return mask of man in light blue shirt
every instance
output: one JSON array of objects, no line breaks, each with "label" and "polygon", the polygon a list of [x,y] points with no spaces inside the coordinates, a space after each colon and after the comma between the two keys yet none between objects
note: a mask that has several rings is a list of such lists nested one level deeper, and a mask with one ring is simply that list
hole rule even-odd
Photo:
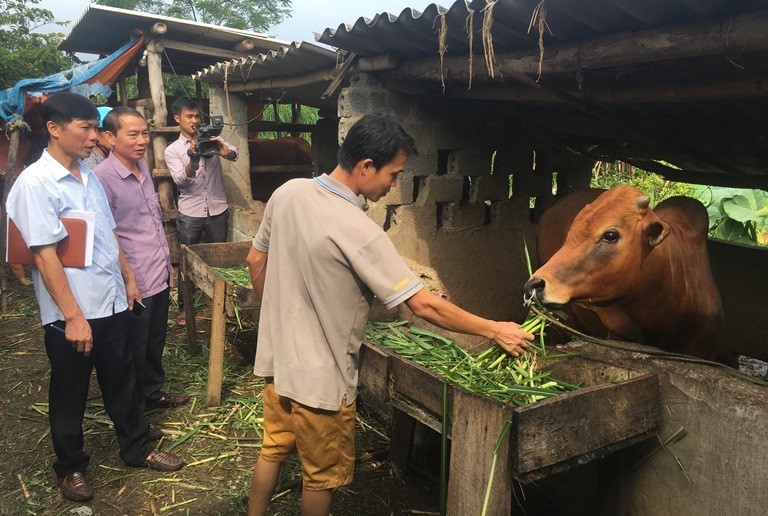
[{"label": "man in light blue shirt", "polygon": [[[131,354],[126,339],[128,325],[133,323],[128,309],[141,299],[134,275],[120,247],[114,231],[115,225],[104,190],[98,178],[80,161],[89,155],[96,142],[97,110],[86,97],[69,93],[62,93],[49,98],[42,106],[42,123],[48,134],[48,147],[41,158],[25,170],[8,194],[7,210],[34,255],[33,279],[45,333],[45,347],[51,366],[49,397],[49,416],[53,443],[57,458],[53,465],[63,495],[72,500],[83,501],[93,497],[93,490],[84,474],[90,458],[83,450],[82,423],[92,368],[96,368],[106,410],[114,423],[122,459],[128,464],[168,471],[179,469],[183,461],[171,453],[153,451],[147,439],[148,423],[140,407]],[[58,243],[68,236],[60,220],[71,210],[88,211],[95,216],[92,264],[83,268],[63,267],[56,252]]]}]

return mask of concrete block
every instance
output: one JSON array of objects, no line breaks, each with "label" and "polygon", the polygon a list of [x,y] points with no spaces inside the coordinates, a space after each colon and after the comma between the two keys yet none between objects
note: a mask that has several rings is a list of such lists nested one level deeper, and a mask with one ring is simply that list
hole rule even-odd
[{"label": "concrete block", "polygon": [[448,173],[463,176],[482,176],[491,174],[491,152],[482,152],[464,149],[451,151],[448,160]]},{"label": "concrete block", "polygon": [[417,202],[423,204],[429,203],[450,202],[460,202],[463,188],[463,178],[452,176],[438,176],[432,175],[425,178],[423,185],[419,191]]},{"label": "concrete block", "polygon": [[379,226],[383,228],[386,221],[388,208],[386,203],[383,199],[378,202],[368,202],[369,207],[367,211],[366,210],[366,215],[370,218]]},{"label": "concrete block", "polygon": [[484,226],[486,218],[486,204],[463,204],[449,203],[445,205],[443,212],[443,222],[442,231],[456,231],[479,230]]},{"label": "concrete block", "polygon": [[484,201],[501,201],[509,199],[510,180],[509,176],[502,174],[495,174],[491,176],[474,177],[472,180],[469,202],[474,203],[481,203]]},{"label": "concrete block", "polygon": [[404,172],[399,175],[397,185],[391,189],[389,193],[378,202],[388,205],[395,205],[412,204],[414,201],[414,176],[410,173]]}]

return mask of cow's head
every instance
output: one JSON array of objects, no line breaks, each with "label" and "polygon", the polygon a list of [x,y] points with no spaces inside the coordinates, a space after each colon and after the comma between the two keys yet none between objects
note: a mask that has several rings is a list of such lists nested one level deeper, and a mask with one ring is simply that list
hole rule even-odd
[{"label": "cow's head", "polygon": [[637,284],[644,259],[653,248],[663,242],[669,232],[669,228],[649,207],[649,199],[640,189],[630,186],[618,186],[604,193],[580,212],[573,221],[564,244],[554,256],[533,274],[524,287],[528,297],[534,294],[547,306],[560,306],[571,301],[578,302],[582,301],[594,305],[611,303],[619,299]]}]

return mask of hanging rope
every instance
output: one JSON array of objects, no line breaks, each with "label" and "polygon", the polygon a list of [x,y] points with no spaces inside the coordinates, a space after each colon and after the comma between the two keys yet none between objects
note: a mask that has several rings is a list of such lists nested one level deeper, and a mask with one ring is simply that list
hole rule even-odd
[{"label": "hanging rope", "polygon": [[529,35],[534,25],[537,27],[539,38],[538,37],[539,59],[537,77],[536,81],[538,82],[541,77],[542,73],[544,54],[544,34],[546,30],[551,35],[553,34],[546,21],[546,9],[545,0],[541,0],[534,10],[529,24],[528,31]]},{"label": "hanging rope", "polygon": [[447,50],[447,31],[448,31],[445,11],[439,15],[440,23],[440,27],[438,35],[438,50],[440,58],[440,72],[442,91],[444,94],[446,89],[444,73],[444,57]]},{"label": "hanging rope", "polygon": [[494,0],[486,5],[482,11],[484,14],[482,28],[482,39],[486,66],[490,77],[495,78],[495,54],[493,46],[492,26],[493,22],[493,10],[498,0]]}]

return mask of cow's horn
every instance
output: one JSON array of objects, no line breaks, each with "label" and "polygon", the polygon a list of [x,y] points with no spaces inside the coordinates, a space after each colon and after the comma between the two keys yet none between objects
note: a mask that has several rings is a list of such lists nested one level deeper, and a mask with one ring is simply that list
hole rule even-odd
[{"label": "cow's horn", "polygon": [[637,207],[642,210],[646,209],[649,207],[650,199],[648,196],[642,195],[643,196],[638,196],[636,200]]}]

